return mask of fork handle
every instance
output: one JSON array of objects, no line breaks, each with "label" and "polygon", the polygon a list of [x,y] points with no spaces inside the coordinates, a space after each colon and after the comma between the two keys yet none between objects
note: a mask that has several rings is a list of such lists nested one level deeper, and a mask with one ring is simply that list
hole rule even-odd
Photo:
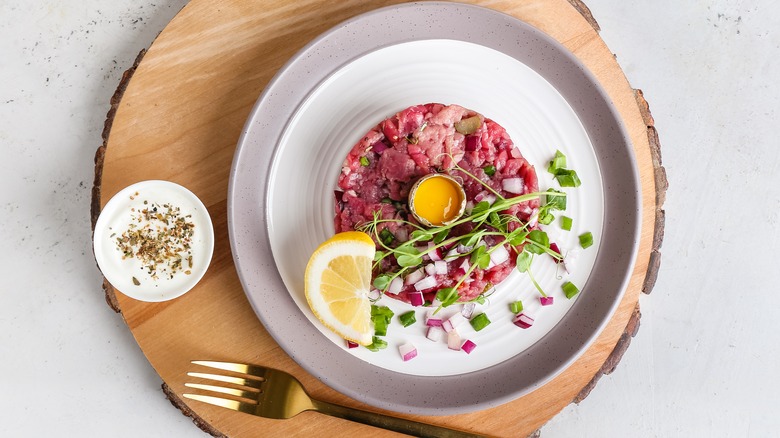
[{"label": "fork handle", "polygon": [[320,401],[316,400],[312,400],[313,406],[316,411],[332,416],[413,436],[436,438],[448,438],[485,437],[482,435],[428,424],[396,417]]}]

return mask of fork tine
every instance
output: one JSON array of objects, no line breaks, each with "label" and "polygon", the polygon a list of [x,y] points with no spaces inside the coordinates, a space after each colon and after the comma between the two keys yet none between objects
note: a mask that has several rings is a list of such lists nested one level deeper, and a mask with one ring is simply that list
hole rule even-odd
[{"label": "fork tine", "polygon": [[186,387],[221,393],[244,398],[250,399],[254,399],[259,393],[259,391],[255,390],[248,391],[205,384],[189,383],[185,383]]},{"label": "fork tine", "polygon": [[195,360],[190,363],[202,366],[240,373],[259,378],[263,378],[268,369],[260,366],[246,364],[232,363],[228,362],[210,361]]},{"label": "fork tine", "polygon": [[250,403],[217,397],[185,393],[182,395],[186,398],[233,410],[252,414],[256,412],[257,404]]},{"label": "fork tine", "polygon": [[191,377],[206,379],[228,383],[236,385],[251,387],[259,390],[265,380],[253,379],[244,379],[246,378],[228,376],[204,373],[192,372],[188,372],[187,375]]}]

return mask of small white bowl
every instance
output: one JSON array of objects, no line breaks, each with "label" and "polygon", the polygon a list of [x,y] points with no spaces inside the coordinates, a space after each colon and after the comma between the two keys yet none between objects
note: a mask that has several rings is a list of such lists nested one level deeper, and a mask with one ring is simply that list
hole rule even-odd
[{"label": "small white bowl", "polygon": [[[179,297],[193,288],[204,275],[211,261],[214,245],[214,232],[212,222],[207,209],[197,196],[183,186],[168,181],[150,180],[134,184],[122,190],[109,200],[101,212],[95,226],[93,237],[93,250],[98,265],[104,276],[113,287],[129,297],[145,302],[160,302]],[[194,225],[192,236],[182,269],[173,269],[167,264],[160,264],[156,276],[152,276],[149,271],[136,256],[123,257],[123,252],[119,247],[116,239],[128,231],[130,222],[136,222],[145,208],[150,208],[155,204],[159,206],[166,204],[179,209],[178,214]],[[192,267],[185,261],[192,256]],[[140,225],[144,226],[148,222],[142,221]],[[163,206],[160,211],[168,211]]]}]

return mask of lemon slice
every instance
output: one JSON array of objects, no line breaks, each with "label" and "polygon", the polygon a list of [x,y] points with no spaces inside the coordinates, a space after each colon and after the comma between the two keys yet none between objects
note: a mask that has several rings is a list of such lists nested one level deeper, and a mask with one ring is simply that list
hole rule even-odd
[{"label": "lemon slice", "polygon": [[369,234],[353,231],[337,234],[320,245],[310,257],[305,273],[305,294],[309,305],[316,317],[326,326],[341,337],[362,345],[371,345],[374,330],[371,320],[371,304],[368,297],[371,281],[371,271],[375,250],[375,245]]}]

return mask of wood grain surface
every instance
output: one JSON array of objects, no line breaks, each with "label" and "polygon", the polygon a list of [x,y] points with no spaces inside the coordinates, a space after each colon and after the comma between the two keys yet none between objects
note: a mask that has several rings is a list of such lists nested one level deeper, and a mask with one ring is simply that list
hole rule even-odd
[{"label": "wood grain surface", "polygon": [[[96,153],[92,211],[93,222],[102,207],[116,192],[135,182],[150,179],[170,180],[188,187],[206,204],[216,230],[215,254],[208,272],[196,288],[178,299],[162,303],[147,303],[131,300],[104,282],[107,303],[121,314],[147,358],[164,382],[163,389],[170,400],[204,430],[216,436],[392,436],[396,434],[309,412],[290,420],[269,420],[181,399],[190,359],[207,359],[255,363],[288,370],[299,378],[315,398],[376,411],[329,388],[298,366],[271,338],[255,316],[243,292],[234,267],[228,239],[226,201],[229,172],[237,140],[253,104],[277,69],[312,38],[347,18],[397,1],[358,1],[326,2],[322,0],[275,1],[225,0],[191,0],[124,76],[111,103],[102,145]],[[639,253],[626,294],[604,332],[579,360],[547,385],[506,405],[468,414],[445,417],[408,416],[417,420],[450,426],[492,436],[520,437],[537,434],[540,427],[568,404],[584,399],[602,375],[613,371],[639,326],[639,295],[652,289],[657,271],[663,234],[663,199],[667,184],[660,157],[660,146],[646,100],[630,86],[615,59],[598,34],[598,26],[585,5],[577,0],[476,0],[471,2],[508,13],[546,32],[574,53],[594,74],[615,102],[632,140],[641,178],[643,211]]]}]

